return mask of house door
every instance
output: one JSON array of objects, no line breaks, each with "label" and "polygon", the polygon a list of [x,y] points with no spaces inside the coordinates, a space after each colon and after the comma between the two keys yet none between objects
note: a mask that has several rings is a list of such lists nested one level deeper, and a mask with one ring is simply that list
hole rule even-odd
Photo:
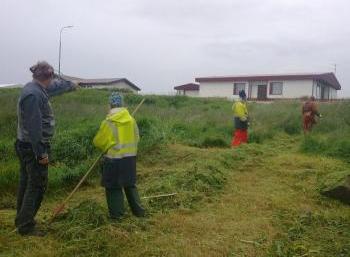
[{"label": "house door", "polygon": [[267,98],[267,85],[258,85],[258,92],[257,96],[258,100],[266,100]]}]

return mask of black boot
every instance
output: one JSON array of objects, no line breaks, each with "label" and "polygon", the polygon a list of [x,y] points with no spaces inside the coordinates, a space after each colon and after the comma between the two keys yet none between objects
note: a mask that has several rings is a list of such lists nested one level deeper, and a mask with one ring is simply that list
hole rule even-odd
[{"label": "black boot", "polygon": [[106,188],[105,190],[106,194],[106,198],[110,216],[113,219],[119,219],[123,216],[124,212],[124,198],[123,193],[121,188]]},{"label": "black boot", "polygon": [[47,235],[47,232],[46,231],[35,228],[34,229],[30,231],[25,233],[21,232],[18,233],[22,236],[42,237],[43,237]]},{"label": "black boot", "polygon": [[140,217],[144,217],[145,215],[145,211],[141,204],[140,198],[137,190],[136,186],[130,186],[132,187],[128,187],[124,188],[127,199],[132,212],[135,216]]}]

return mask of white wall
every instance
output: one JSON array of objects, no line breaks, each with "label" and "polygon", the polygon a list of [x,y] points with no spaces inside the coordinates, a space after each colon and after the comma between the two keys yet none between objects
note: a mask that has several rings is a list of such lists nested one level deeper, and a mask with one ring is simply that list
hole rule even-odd
[{"label": "white wall", "polygon": [[252,85],[251,89],[252,88],[250,99],[251,98],[257,98],[258,92],[258,86],[256,85]]},{"label": "white wall", "polygon": [[[251,82],[252,90],[250,98],[257,98],[258,85],[262,85],[267,84],[267,98],[272,99],[288,99],[299,98],[307,96],[320,96],[320,92],[317,92],[317,86],[313,80],[289,80],[279,81],[271,81]],[[201,82],[199,92],[195,91],[188,91],[187,90],[186,95],[204,97],[223,97],[233,99],[238,97],[237,95],[233,95],[234,83],[246,83],[245,90],[248,96],[249,82],[240,81],[230,82]],[[270,82],[283,82],[283,88],[282,95],[270,95]],[[329,91],[330,99],[337,99],[337,90],[329,86]],[[190,95],[190,92],[194,93]]]},{"label": "white wall", "polygon": [[187,96],[194,97],[198,97],[199,95],[199,91],[197,90],[192,90],[190,91],[185,91],[185,95]]},{"label": "white wall", "polygon": [[337,99],[337,90],[331,87],[330,88],[330,99]]},{"label": "white wall", "polygon": [[[312,94],[313,80],[297,80],[293,81],[283,81],[283,95],[269,95],[269,86],[270,80],[267,84],[268,86],[267,89],[267,97],[272,99],[287,98],[299,98],[303,96],[311,96]],[[234,82],[201,82],[200,85],[199,97],[219,97],[238,98],[238,96],[233,96],[233,92]],[[257,93],[258,89],[257,85],[261,84],[266,84],[265,82],[253,82],[252,87],[251,98],[257,98]],[[249,83],[245,81],[246,85],[245,90],[248,96],[248,88]]]},{"label": "white wall", "polygon": [[[251,97],[253,98],[257,98],[258,86],[259,84],[262,85],[267,84],[267,98],[270,99],[287,99],[300,98],[306,96],[311,96],[313,91],[313,80],[276,80],[272,81],[269,81],[264,83],[256,83],[254,82],[252,86],[252,92]],[[273,82],[283,82],[282,95],[276,95],[270,94],[270,83]]]},{"label": "white wall", "polygon": [[[283,86],[282,95],[270,95],[270,82],[275,82],[273,81],[269,81],[268,86],[268,88],[267,97],[271,99],[295,98],[299,98],[305,96],[312,96],[313,84],[313,80],[290,80],[286,81],[282,81],[283,82]],[[281,82],[280,81],[276,81],[277,82]]]},{"label": "white wall", "polygon": [[[233,96],[234,82],[201,82],[200,85],[199,96],[202,97],[216,97],[235,98],[239,96]],[[246,83],[246,87],[245,91],[248,92],[248,83]]]}]

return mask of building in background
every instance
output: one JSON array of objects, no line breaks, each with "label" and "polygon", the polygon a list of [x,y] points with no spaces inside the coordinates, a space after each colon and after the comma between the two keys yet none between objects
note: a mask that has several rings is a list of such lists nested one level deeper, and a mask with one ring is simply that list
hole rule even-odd
[{"label": "building in background", "polygon": [[0,89],[11,88],[21,88],[24,86],[21,84],[0,84]]},{"label": "building in background", "polygon": [[193,83],[190,83],[186,84],[174,87],[174,88],[177,92],[177,95],[195,96],[199,96],[199,84]]},{"label": "building in background", "polygon": [[86,79],[75,77],[63,75],[61,75],[62,78],[66,80],[72,81],[73,83],[77,84],[82,87],[86,88],[107,89],[111,89],[128,90],[134,93],[138,93],[141,89],[127,79],[125,78],[113,78],[91,79]]},{"label": "building in background", "polygon": [[[294,99],[305,97],[314,96],[316,99],[325,100],[337,99],[337,91],[341,89],[341,86],[334,73],[311,73],[309,74],[292,74],[270,75],[251,75],[241,76],[213,77],[204,77],[196,78],[195,81],[199,83],[197,91],[190,94],[201,97],[214,97],[237,98],[240,90],[245,90],[249,99],[254,100]],[[179,91],[178,87],[182,90],[180,86],[174,88]]]}]

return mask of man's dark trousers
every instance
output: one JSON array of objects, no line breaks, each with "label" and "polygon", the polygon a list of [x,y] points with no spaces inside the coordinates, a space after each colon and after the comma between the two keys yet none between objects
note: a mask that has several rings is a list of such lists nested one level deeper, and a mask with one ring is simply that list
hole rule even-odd
[{"label": "man's dark trousers", "polygon": [[35,226],[35,222],[34,218],[39,209],[45,192],[47,187],[48,175],[48,166],[39,164],[37,160],[30,144],[21,142],[17,140],[15,146],[16,152],[20,162],[20,176],[17,200],[17,213],[16,215],[15,224],[20,234],[26,234],[31,232]]}]

